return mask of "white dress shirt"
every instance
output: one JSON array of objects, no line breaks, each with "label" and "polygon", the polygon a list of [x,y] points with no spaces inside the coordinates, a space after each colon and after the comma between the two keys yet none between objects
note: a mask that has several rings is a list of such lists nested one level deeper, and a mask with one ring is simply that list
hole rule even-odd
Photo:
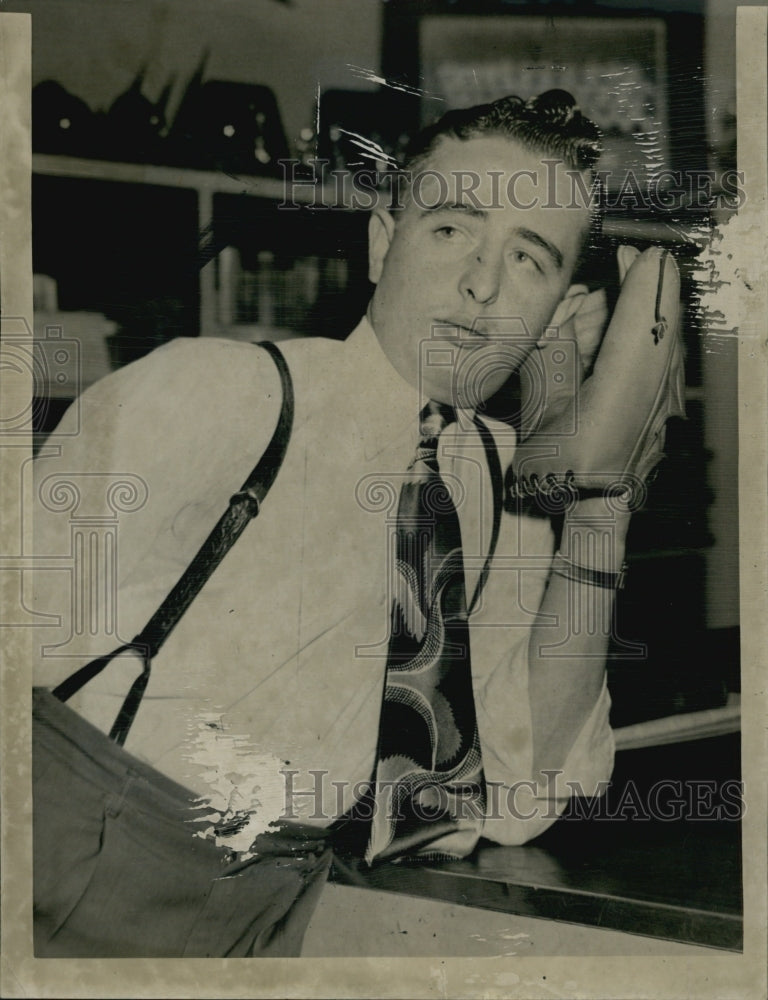
[{"label": "white dress shirt", "polygon": [[[149,685],[125,748],[212,802],[221,811],[251,809],[261,827],[283,814],[325,825],[349,807],[373,772],[385,668],[391,598],[387,580],[399,484],[418,440],[419,395],[390,365],[365,319],[345,342],[313,338],[282,343],[297,396],[294,427],[286,458],[259,516],[251,522],[155,657]],[[50,687],[88,660],[135,636],[169,591],[264,450],[279,417],[280,380],[272,360],[254,345],[215,339],[178,339],[95,384],[75,403],[36,461],[35,549],[41,566],[34,583],[41,655],[35,682]],[[580,732],[556,783],[544,788],[532,781],[532,732],[527,687],[529,634],[547,582],[553,539],[548,519],[504,514],[491,571],[470,622],[472,672],[485,775],[492,789],[484,835],[500,843],[523,843],[549,826],[568,798],[567,780],[577,781],[587,794],[610,777],[614,757],[606,687]],[[456,488],[470,596],[488,551],[493,511],[489,476],[479,435],[466,418],[443,431],[438,454],[441,472]],[[68,704],[107,731],[137,670],[135,659],[120,658]],[[89,553],[88,543],[108,521],[115,531],[115,562]],[[129,478],[138,491],[133,510],[117,514],[109,485]],[[514,448],[514,434],[506,425],[487,420],[506,468]],[[55,485],[66,480],[77,485],[78,507],[56,501]]]}]

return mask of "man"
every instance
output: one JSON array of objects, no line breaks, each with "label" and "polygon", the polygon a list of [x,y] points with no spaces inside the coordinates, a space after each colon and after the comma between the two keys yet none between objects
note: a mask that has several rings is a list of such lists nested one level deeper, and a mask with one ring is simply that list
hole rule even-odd
[{"label": "man", "polygon": [[[414,796],[404,848],[379,799],[366,853],[370,862],[410,848],[453,857],[468,853],[481,835],[501,844],[523,843],[552,824],[575,783],[588,795],[611,775],[613,749],[604,669],[614,588],[619,580],[629,513],[597,491],[566,510],[558,557],[550,517],[508,495],[502,512],[498,472],[514,467],[517,437],[508,423],[476,417],[513,370],[554,349],[541,338],[552,325],[580,333],[583,354],[565,394],[539,393],[536,422],[565,455],[597,452],[614,414],[587,412],[577,435],[557,437],[563,409],[595,350],[602,315],[594,297],[571,282],[593,222],[590,205],[572,203],[572,172],[589,181],[598,150],[597,131],[559,91],[526,105],[514,98],[448,117],[423,136],[411,162],[412,181],[400,210],[377,209],[370,221],[370,279],[376,285],[367,316],[344,343],[309,339],[283,345],[297,397],[293,433],[283,465],[260,513],[197,597],[155,659],[149,684],[125,750],[214,806],[216,840],[247,857],[252,840],[273,821],[289,819],[324,831],[356,811],[389,760],[390,792],[406,774],[424,792],[423,772],[441,804],[450,769],[412,767],[409,731],[385,735],[387,707],[405,687],[394,675],[393,603],[409,640],[424,630],[409,622],[392,557],[403,536],[398,499],[422,433],[419,416],[428,400],[456,408],[446,427],[432,433],[437,465],[459,522],[463,591],[445,617],[468,629],[449,687],[462,695],[435,707],[440,685],[425,696],[424,718],[465,730],[452,735],[473,747],[469,802],[458,795],[460,837],[444,826],[414,830],[414,808],[426,822],[431,799]],[[67,417],[38,461],[37,551],[51,557],[68,555],[71,517],[55,499],[62,480],[74,483],[91,518],[114,515],[101,473],[143,484],[147,501],[120,519],[115,554],[118,582],[115,640],[126,641],[139,631],[183,572],[232,495],[261,456],[277,422],[281,388],[267,353],[251,345],[199,339],[173,342],[91,388],[80,400],[81,432],[67,438]],[[79,664],[119,643],[68,621],[69,594],[43,574],[37,585],[37,609],[62,618],[62,630],[42,631],[39,684],[50,688]],[[137,668],[135,660],[123,655],[70,703],[82,717],[108,732]],[[630,473],[639,431],[648,452],[645,416],[657,414],[667,375],[670,337],[654,361],[650,387],[635,377],[641,417],[629,415],[627,452],[585,472]],[[662,303],[670,314],[677,291],[668,281]],[[547,171],[547,197],[529,198]],[[616,352],[621,336],[612,328],[604,350]],[[428,757],[444,735],[431,733]],[[656,278],[640,299],[656,296]],[[586,614],[590,627],[573,627]]]}]

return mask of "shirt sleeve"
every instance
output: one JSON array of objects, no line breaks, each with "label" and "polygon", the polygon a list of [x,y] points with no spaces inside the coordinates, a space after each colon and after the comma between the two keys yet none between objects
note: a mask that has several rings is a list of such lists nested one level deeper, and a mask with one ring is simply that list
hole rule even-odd
[{"label": "shirt sleeve", "polygon": [[[533,734],[528,682],[530,637],[547,584],[554,548],[554,537],[549,518],[532,513],[503,513],[496,548],[479,604],[470,616],[470,642],[475,702],[488,800],[483,836],[504,845],[522,844],[544,832],[563,812],[572,794],[602,795],[613,769],[614,743],[609,723],[610,698],[605,681],[598,699],[575,738],[562,767],[544,782],[533,779]],[[491,511],[488,501],[490,490],[476,458],[478,450],[470,435],[458,435],[451,441],[452,470],[461,476],[467,494],[466,513],[461,527],[466,561],[470,568],[487,549]],[[515,435],[506,424],[499,431],[491,420],[486,422],[494,434],[503,470],[507,468],[514,452]],[[473,525],[470,519],[476,516],[484,523]]]},{"label": "shirt sleeve", "polygon": [[610,698],[605,680],[601,692],[590,714],[576,737],[562,767],[546,773],[546,780],[535,781],[531,776],[532,768],[527,768],[528,777],[513,778],[514,772],[503,765],[498,755],[499,742],[495,740],[490,760],[484,743],[483,754],[487,786],[487,806],[483,835],[494,842],[505,845],[519,845],[539,836],[562,814],[572,796],[602,796],[607,789],[613,768],[614,748],[613,734],[608,722]]}]

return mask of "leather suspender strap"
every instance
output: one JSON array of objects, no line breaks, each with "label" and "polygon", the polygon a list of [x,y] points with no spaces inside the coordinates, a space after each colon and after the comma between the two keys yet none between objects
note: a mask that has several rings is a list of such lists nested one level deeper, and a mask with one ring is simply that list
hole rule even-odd
[{"label": "leather suspender strap", "polygon": [[135,638],[107,655],[90,662],[53,689],[52,694],[62,701],[66,701],[106,667],[116,655],[132,649],[143,658],[143,671],[131,686],[109,735],[120,745],[124,743],[140,704],[150,676],[151,661],[175,626],[251,519],[258,515],[260,506],[273,483],[281,466],[291,434],[294,411],[294,397],[291,376],[281,351],[272,342],[261,342],[261,346],[273,357],[281,378],[283,398],[282,407],[275,431],[263,455],[238,492],[231,497],[229,505],[183,574],[147,624]]},{"label": "leather suspender strap", "polygon": [[472,598],[468,606],[468,615],[474,611],[488,576],[500,533],[504,489],[502,469],[498,452],[492,434],[486,425],[475,414],[473,421],[480,435],[485,451],[491,482],[493,509],[493,519],[491,536],[488,552]]}]

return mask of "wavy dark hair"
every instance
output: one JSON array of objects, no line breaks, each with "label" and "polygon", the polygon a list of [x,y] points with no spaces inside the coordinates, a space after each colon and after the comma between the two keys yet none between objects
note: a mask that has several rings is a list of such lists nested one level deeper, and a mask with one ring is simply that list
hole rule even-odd
[{"label": "wavy dark hair", "polygon": [[490,103],[447,112],[436,122],[415,135],[406,149],[404,168],[413,170],[421,167],[443,137],[465,140],[479,137],[496,136],[516,140],[531,150],[562,158],[570,170],[592,171],[602,152],[602,135],[598,126],[581,112],[573,96],[567,91],[553,89],[527,101],[512,94]]}]

